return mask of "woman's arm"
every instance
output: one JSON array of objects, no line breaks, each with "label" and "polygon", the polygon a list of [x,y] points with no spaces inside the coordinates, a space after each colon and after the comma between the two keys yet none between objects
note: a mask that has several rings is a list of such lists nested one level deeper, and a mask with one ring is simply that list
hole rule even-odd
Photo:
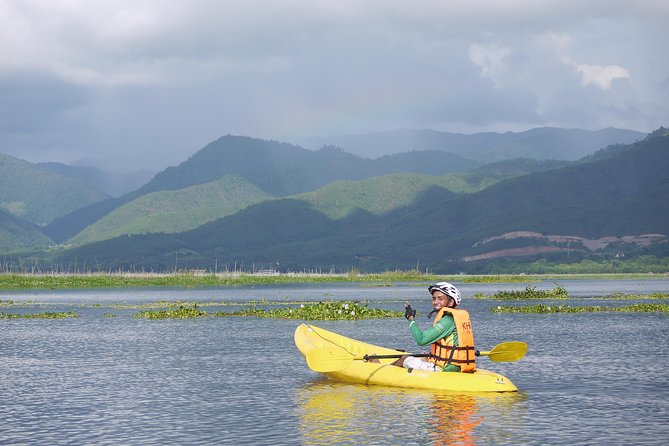
[{"label": "woman's arm", "polygon": [[448,336],[455,328],[454,322],[452,317],[446,316],[441,319],[432,327],[424,331],[419,328],[416,322],[412,319],[409,324],[412,335],[418,345],[423,346],[431,344],[442,338]]}]

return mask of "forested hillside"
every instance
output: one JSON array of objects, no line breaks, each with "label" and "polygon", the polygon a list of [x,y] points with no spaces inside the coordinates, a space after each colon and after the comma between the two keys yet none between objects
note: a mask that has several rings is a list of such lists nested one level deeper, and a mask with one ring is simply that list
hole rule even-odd
[{"label": "forested hillside", "polygon": [[[382,215],[356,211],[341,219],[333,220],[303,201],[279,200],[254,205],[236,214],[182,234],[125,237],[82,247],[60,255],[57,261],[66,262],[74,256],[94,258],[105,265],[162,269],[174,267],[176,262],[183,267],[207,268],[228,263],[278,264],[287,269],[315,267],[406,268],[418,264],[436,271],[456,271],[467,263],[466,259],[485,250],[487,245],[482,241],[515,231],[527,231],[593,240],[603,237],[617,237],[624,241],[625,235],[658,234],[659,252],[667,249],[666,237],[669,232],[669,172],[669,135],[659,132],[607,158],[509,179],[472,194],[456,195],[442,188],[427,189],[411,204]],[[597,251],[576,250],[546,238],[550,244],[551,252],[584,257],[605,255]]]},{"label": "forested hillside", "polygon": [[[325,147],[317,151],[311,151],[290,144],[239,136],[227,135],[211,143],[178,166],[167,168],[141,189],[142,193],[160,190],[173,190],[215,180],[225,175],[236,175],[251,181],[270,195],[279,197],[315,190],[333,181],[345,179],[360,179],[398,172],[406,172],[442,175],[449,173],[467,171],[482,164],[443,152],[417,153],[407,153],[378,160],[363,159],[335,147]],[[435,166],[439,166],[441,171],[434,173]]]},{"label": "forested hillside", "polygon": [[344,179],[361,179],[399,172],[406,172],[439,175],[470,170],[483,164],[444,152],[432,152],[428,153],[414,152],[376,160],[363,159],[336,148],[330,147],[314,152],[289,144],[244,137],[228,135],[214,141],[179,165],[166,169],[141,188],[118,198],[108,200],[83,208],[56,220],[45,227],[45,233],[55,240],[63,243],[114,210],[148,193],[181,189],[217,180],[226,175],[234,175],[250,181],[266,193],[278,197],[315,190],[333,181]]},{"label": "forested hillside", "polygon": [[43,248],[54,243],[40,231],[38,227],[26,221],[18,219],[2,209],[0,209],[0,252],[7,252],[20,251],[28,249]]},{"label": "forested hillside", "polygon": [[170,233],[182,232],[193,229],[206,223],[233,214],[246,207],[273,198],[248,181],[235,176],[225,176],[215,181],[174,191],[163,191],[146,194],[116,209],[85,229],[68,242],[76,245],[117,237],[125,234]]},{"label": "forested hillside", "polygon": [[[227,175],[218,180],[177,190],[168,190],[145,194],[115,209],[68,240],[68,243],[77,245],[114,238],[124,234],[169,233],[182,232],[193,229],[211,221],[231,215],[246,207],[263,201],[278,198],[261,191],[252,181],[235,176]],[[485,166],[466,173],[432,176],[411,173],[391,174],[360,180],[337,180],[315,191],[294,195],[294,199],[308,201],[314,208],[332,218],[342,218],[357,210],[363,210],[376,215],[381,215],[397,208],[409,205],[430,187],[440,187],[455,193],[473,193],[503,179],[535,171],[544,170],[557,163],[526,160],[515,160]]]},{"label": "forested hillside", "polygon": [[56,173],[50,171],[37,165],[9,156],[0,154],[0,207],[18,217],[38,225],[45,225],[58,218],[84,206],[106,199],[108,195],[88,185],[80,180]]}]

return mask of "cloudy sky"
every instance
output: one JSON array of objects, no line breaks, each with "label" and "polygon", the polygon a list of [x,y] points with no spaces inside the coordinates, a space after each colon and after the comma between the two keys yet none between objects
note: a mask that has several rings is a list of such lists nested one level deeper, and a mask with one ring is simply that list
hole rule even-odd
[{"label": "cloudy sky", "polygon": [[669,125],[669,3],[665,0],[487,0],[237,0],[0,0],[0,152],[32,161],[54,160],[62,162],[157,151],[164,162],[183,159],[213,140],[228,133],[287,141],[300,137],[351,134],[404,128],[431,129],[464,133],[483,131],[518,131],[541,126],[595,129],[614,127],[646,131]]}]

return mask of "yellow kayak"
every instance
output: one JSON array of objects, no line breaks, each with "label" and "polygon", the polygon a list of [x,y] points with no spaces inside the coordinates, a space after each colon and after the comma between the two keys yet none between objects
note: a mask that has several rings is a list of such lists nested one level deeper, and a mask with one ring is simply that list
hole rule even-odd
[{"label": "yellow kayak", "polygon": [[363,359],[364,355],[396,355],[402,352],[352,339],[312,325],[302,324],[295,329],[294,340],[297,348],[305,357],[310,368],[326,375],[328,379],[372,385],[439,390],[459,392],[514,392],[518,390],[509,379],[499,374],[478,368],[474,373],[446,372],[430,372],[407,369],[391,365],[395,358],[379,359],[380,363],[370,362]]}]

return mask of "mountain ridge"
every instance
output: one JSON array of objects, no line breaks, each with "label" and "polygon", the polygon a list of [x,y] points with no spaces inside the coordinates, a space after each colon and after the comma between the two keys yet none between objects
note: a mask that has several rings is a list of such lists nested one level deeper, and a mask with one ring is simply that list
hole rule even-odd
[{"label": "mountain ridge", "polygon": [[615,143],[629,144],[646,137],[645,133],[611,127],[599,130],[569,129],[550,127],[539,127],[520,132],[483,132],[471,134],[452,133],[426,129],[422,130],[408,129],[363,134],[296,139],[296,142],[312,149],[326,145],[335,145],[349,152],[365,158],[372,158],[412,150],[440,150],[450,152],[470,159],[487,162],[523,157],[527,158],[565,160],[574,161],[599,149]]},{"label": "mountain ridge", "polygon": [[398,162],[394,156],[377,160],[365,160],[336,148],[330,147],[314,152],[291,144],[240,136],[226,135],[207,145],[178,166],[170,167],[155,175],[151,181],[133,192],[82,208],[55,220],[45,227],[45,233],[53,239],[62,242],[72,237],[113,210],[134,200],[143,195],[164,190],[175,190],[213,181],[225,175],[236,175],[252,182],[269,195],[281,197],[314,190],[336,180],[343,179],[357,180],[410,169],[418,173],[428,173],[433,171],[435,165],[442,165],[441,173],[458,172],[481,166],[481,163],[443,152],[400,154]]},{"label": "mountain ridge", "polygon": [[[306,203],[287,198],[251,206],[234,215],[209,223],[194,230],[168,236],[143,236],[125,237],[82,247],[59,255],[59,261],[64,262],[76,255],[80,258],[95,255],[100,262],[126,267],[168,268],[174,265],[175,255],[183,267],[208,267],[215,263],[234,262],[280,264],[283,268],[328,267],[335,265],[363,268],[413,268],[418,262],[436,272],[458,272],[468,256],[484,254],[472,247],[482,240],[515,231],[526,231],[594,239],[613,236],[620,238],[635,234],[669,234],[669,174],[665,168],[669,163],[669,136],[635,142],[631,148],[612,157],[504,180],[475,193],[455,196],[440,188],[428,189],[409,205],[379,216],[359,210],[339,220],[332,220]],[[612,255],[601,250],[593,255]]]},{"label": "mountain ridge", "polygon": [[[292,144],[241,136],[227,135],[211,142],[177,166],[169,167],[155,175],[152,179],[137,190],[75,210],[69,214],[54,219],[44,229],[45,233],[54,240],[64,242],[115,209],[128,203],[142,195],[163,190],[174,190],[215,180],[226,174],[238,175],[254,182],[266,192],[275,196],[284,196],[313,190],[335,180],[348,179],[354,180],[393,173],[408,172],[436,175],[466,171],[484,163],[440,150],[412,151],[383,156],[373,160],[364,159],[333,146],[326,146],[317,151],[311,151]],[[499,138],[499,134],[488,133],[471,135],[480,138]]]}]

